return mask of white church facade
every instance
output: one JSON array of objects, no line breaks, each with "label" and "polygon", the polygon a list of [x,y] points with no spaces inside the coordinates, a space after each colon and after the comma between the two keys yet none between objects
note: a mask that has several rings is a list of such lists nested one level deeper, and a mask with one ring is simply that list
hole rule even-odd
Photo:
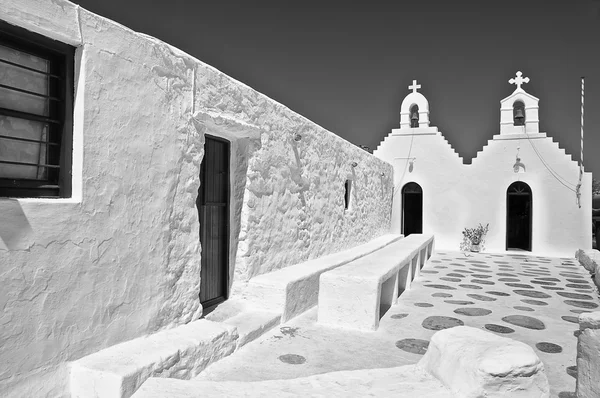
[{"label": "white church facade", "polygon": [[[401,105],[401,128],[393,131],[372,155],[242,83],[170,45],[95,14],[65,0],[0,0],[0,77],[3,85],[0,106],[0,313],[0,397],[70,396],[73,386],[73,364],[122,344],[183,329],[186,334],[168,341],[195,342],[197,351],[166,344],[155,346],[174,350],[167,355],[157,350],[165,377],[182,369],[191,373],[239,349],[249,323],[259,331],[252,338],[280,323],[284,317],[260,305],[277,301],[274,295],[288,288],[277,283],[299,271],[313,272],[307,280],[314,287],[320,276],[314,271],[335,256],[339,263],[356,258],[336,255],[365,247],[362,256],[412,232],[434,233],[435,247],[458,251],[462,228],[490,223],[486,252],[506,251],[507,218],[531,227],[514,234],[515,244],[534,253],[572,257],[577,249],[591,248],[591,173],[584,174],[579,207],[573,192],[558,182],[548,168],[573,181],[579,173],[575,162],[538,128],[537,99],[519,89],[502,102],[500,131],[471,165],[465,165],[434,126],[430,128],[428,102],[415,88]],[[201,319],[206,309],[224,301],[231,303],[262,277],[264,297],[238,325]],[[316,304],[300,283],[294,291],[298,312]],[[523,101],[524,126],[513,126],[513,103]],[[90,367],[88,374],[104,372]]]},{"label": "white church facade", "polygon": [[515,91],[500,102],[500,123],[499,130],[470,164],[465,164],[438,129],[430,124],[429,102],[419,91],[415,80],[401,106],[399,129],[394,129],[374,151],[374,155],[392,164],[394,168],[394,191],[392,217],[392,231],[398,233],[434,233],[436,237],[436,248],[457,251],[461,243],[463,229],[489,224],[485,247],[486,252],[501,252],[519,250],[546,255],[570,257],[579,248],[591,249],[591,172],[583,173],[582,183],[578,189],[579,166],[548,134],[539,131],[539,99],[523,90],[522,84],[530,81],[517,71],[517,77],[508,81],[517,85]]}]

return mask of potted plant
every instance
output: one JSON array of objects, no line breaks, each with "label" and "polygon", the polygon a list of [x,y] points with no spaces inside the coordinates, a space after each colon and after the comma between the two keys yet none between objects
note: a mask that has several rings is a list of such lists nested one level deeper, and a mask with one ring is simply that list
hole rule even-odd
[{"label": "potted plant", "polygon": [[483,244],[487,233],[489,229],[489,223],[484,226],[480,223],[476,228],[465,228],[462,233],[463,235],[463,241],[461,244],[461,250],[466,251],[479,252],[483,250]]}]

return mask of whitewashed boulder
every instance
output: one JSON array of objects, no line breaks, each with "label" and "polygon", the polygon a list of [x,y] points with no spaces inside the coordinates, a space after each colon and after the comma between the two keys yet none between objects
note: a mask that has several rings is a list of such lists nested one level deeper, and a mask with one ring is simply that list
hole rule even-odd
[{"label": "whitewashed boulder", "polygon": [[599,311],[591,313],[583,313],[579,315],[579,323],[581,332],[578,337],[577,354],[577,373],[576,396],[579,398],[595,398],[600,397],[600,314]]},{"label": "whitewashed boulder", "polygon": [[536,398],[549,397],[549,387],[543,364],[532,348],[526,344],[471,327],[460,326],[440,331],[433,335],[427,352],[418,364],[441,381],[456,396],[466,398],[484,397],[489,398],[501,397],[522,398]]}]

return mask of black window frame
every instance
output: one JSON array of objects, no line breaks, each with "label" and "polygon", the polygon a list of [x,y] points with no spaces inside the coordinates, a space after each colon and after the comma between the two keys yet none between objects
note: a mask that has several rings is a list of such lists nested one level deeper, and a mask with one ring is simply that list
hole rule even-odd
[{"label": "black window frame", "polygon": [[[33,55],[48,60],[50,66],[48,73],[40,72],[47,75],[49,80],[49,92],[47,96],[50,102],[49,113],[47,117],[25,112],[0,107],[0,115],[29,120],[39,121],[48,124],[47,144],[47,155],[46,162],[41,167],[47,167],[46,180],[28,179],[0,178],[0,197],[21,198],[68,198],[72,196],[72,150],[74,79],[75,47],[13,25],[0,20],[0,45]],[[0,66],[8,64],[30,70],[26,67],[0,59]],[[9,85],[2,85],[6,89],[11,89]]]}]

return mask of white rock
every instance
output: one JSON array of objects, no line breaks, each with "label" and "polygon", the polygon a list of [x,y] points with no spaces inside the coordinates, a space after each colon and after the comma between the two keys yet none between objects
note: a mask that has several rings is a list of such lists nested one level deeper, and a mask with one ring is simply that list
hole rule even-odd
[{"label": "white rock", "polygon": [[474,328],[465,326],[460,326],[436,332],[432,338],[427,352],[418,364],[445,384],[455,395],[463,398],[480,397],[492,398],[497,397],[526,398],[549,397],[549,387],[543,364],[531,347],[523,343]]},{"label": "white rock", "polygon": [[579,319],[580,328],[581,332],[578,337],[577,354],[577,375],[576,396],[579,398],[593,398],[600,397],[600,382],[599,378],[600,374],[600,311],[598,312],[580,314]]}]

